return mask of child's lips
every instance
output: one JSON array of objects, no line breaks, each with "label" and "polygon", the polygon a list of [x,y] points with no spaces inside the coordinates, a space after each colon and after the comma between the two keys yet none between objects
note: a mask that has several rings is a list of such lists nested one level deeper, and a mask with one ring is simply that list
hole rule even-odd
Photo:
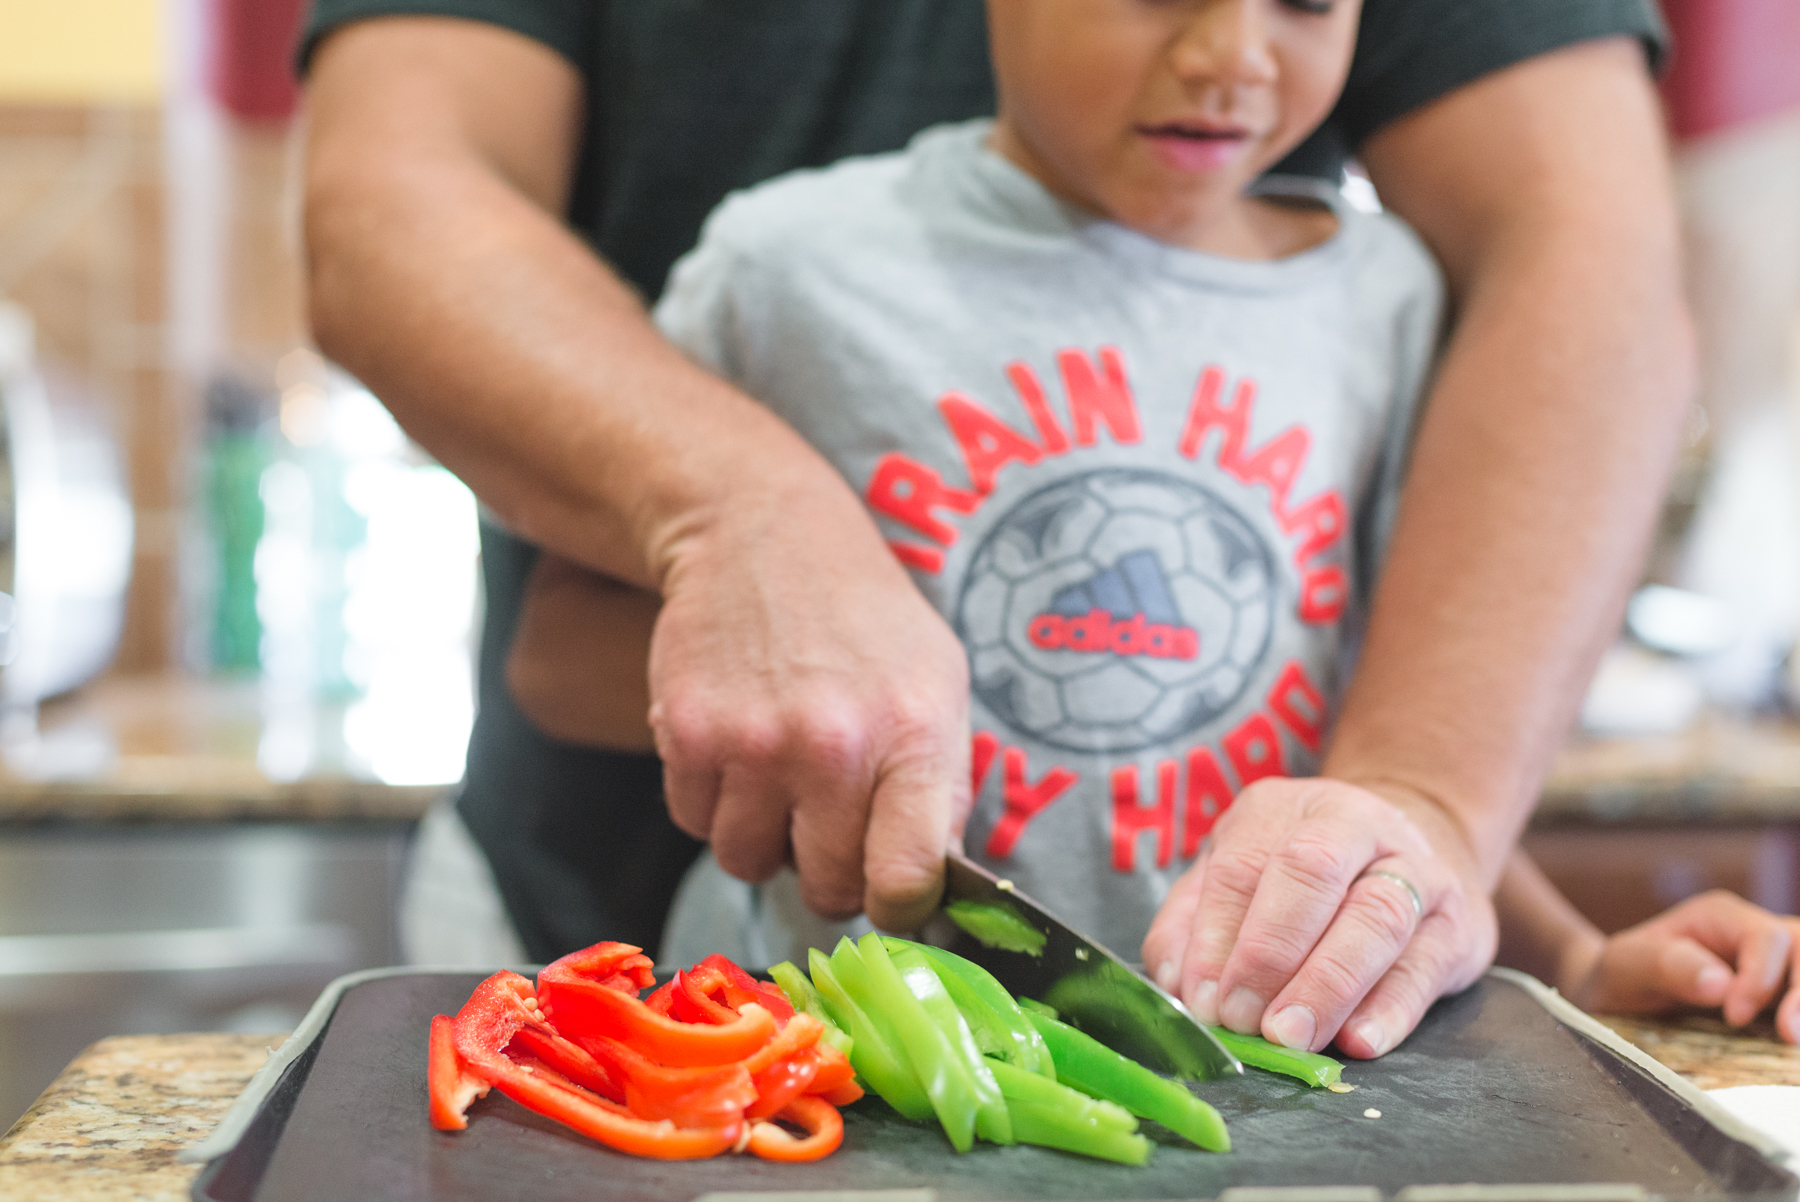
[{"label": "child's lips", "polygon": [[1251,140],[1250,131],[1240,126],[1188,123],[1168,123],[1138,126],[1138,133],[1145,138],[1153,153],[1165,166],[1184,173],[1202,173],[1220,170],[1235,161],[1247,148]]}]

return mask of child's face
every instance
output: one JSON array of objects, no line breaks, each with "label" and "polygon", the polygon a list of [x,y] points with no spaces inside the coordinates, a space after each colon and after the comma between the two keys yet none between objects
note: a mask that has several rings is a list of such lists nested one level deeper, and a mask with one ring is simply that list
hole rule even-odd
[{"label": "child's face", "polygon": [[1219,242],[1213,228],[1239,210],[1243,189],[1324,121],[1342,88],[1354,47],[1360,0],[989,0],[993,53],[1001,97],[995,146],[1060,196],[1166,242],[1206,247]]}]

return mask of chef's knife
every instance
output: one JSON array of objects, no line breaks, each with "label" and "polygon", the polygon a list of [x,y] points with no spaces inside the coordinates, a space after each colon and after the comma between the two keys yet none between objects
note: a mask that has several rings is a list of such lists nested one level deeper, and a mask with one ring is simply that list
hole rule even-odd
[{"label": "chef's knife", "polygon": [[947,858],[944,904],[970,903],[999,913],[1002,927],[1006,910],[1045,938],[1036,952],[1011,951],[982,942],[952,919],[937,925],[950,950],[987,968],[1012,995],[1039,1000],[1055,1008],[1063,1018],[1114,1049],[1164,1073],[1195,1081],[1242,1073],[1242,1065],[1175,999],[1103,946],[1083,936],[1003,880],[953,850]]}]

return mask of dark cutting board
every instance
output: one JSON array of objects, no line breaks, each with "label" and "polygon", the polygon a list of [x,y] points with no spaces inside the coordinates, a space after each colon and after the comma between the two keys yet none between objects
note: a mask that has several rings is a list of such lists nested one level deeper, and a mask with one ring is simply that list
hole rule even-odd
[{"label": "dark cutting board", "polygon": [[617,1154],[492,1093],[471,1108],[469,1130],[445,1135],[427,1126],[425,1083],[428,1017],[456,1011],[481,977],[477,974],[417,974],[367,981],[344,993],[322,1037],[288,1069],[235,1149],[210,1164],[194,1186],[194,1198],[216,1202],[310,1202],[317,1199],[469,1200],[529,1196],[534,1202],[691,1199],[709,1192],[932,1188],[942,1200],[1212,1198],[1231,1186],[1373,1186],[1389,1193],[1410,1185],[1452,1183],[1634,1183],[1667,1198],[1751,1194],[1793,1199],[1797,1179],[1712,1124],[1664,1082],[1560,1020],[1517,983],[1495,976],[1437,1004],[1403,1047],[1375,1062],[1350,1064],[1344,1076],[1357,1090],[1338,1095],[1250,1069],[1242,1079],[1197,1086],[1227,1117],[1235,1148],[1229,1155],[1204,1154],[1147,1123],[1158,1145],[1148,1168],[1121,1167],[1036,1148],[985,1145],[958,1157],[935,1128],[902,1120],[877,1099],[847,1109],[844,1146],[824,1162],[790,1167],[730,1154],[704,1162],[664,1163]]}]

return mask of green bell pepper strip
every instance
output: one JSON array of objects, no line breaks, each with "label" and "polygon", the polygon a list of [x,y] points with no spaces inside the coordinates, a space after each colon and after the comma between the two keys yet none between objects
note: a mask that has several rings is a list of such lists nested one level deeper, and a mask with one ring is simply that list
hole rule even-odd
[{"label": "green bell pepper strip", "polygon": [[1062,1110],[1075,1118],[1094,1120],[1100,1127],[1130,1133],[1138,1131],[1138,1120],[1122,1107],[1112,1102],[1090,1096],[1079,1091],[1004,1062],[996,1062],[989,1065],[1009,1105],[1019,1101]]},{"label": "green bell pepper strip", "polygon": [[[841,942],[833,957],[833,967],[867,1013],[878,1014],[891,1025],[952,1146],[961,1153],[972,1148],[978,1102],[972,1081],[953,1044],[916,999],[889,958],[877,934],[871,932],[856,946]],[[852,979],[857,969],[852,965],[861,965],[864,987],[860,994]]]},{"label": "green bell pepper strip", "polygon": [[820,1020],[825,1025],[821,1038],[849,1057],[853,1047],[853,1038],[834,1022],[824,1007],[817,991],[801,970],[791,962],[785,961],[769,969],[769,974],[783,991],[795,1009]]},{"label": "green bell pepper strip", "polygon": [[987,947],[1040,957],[1047,942],[1047,935],[1033,926],[1013,907],[1005,903],[959,900],[944,907],[944,912],[964,931]]},{"label": "green bell pepper strip", "polygon": [[1215,1109],[1177,1082],[1171,1081],[1103,1045],[1081,1031],[1030,1010],[1027,1017],[1043,1035],[1055,1061],[1059,1081],[1091,1095],[1117,1103],[1135,1115],[1158,1122],[1204,1149],[1220,1152],[1230,1151],[1230,1139],[1223,1120]]},{"label": "green bell pepper strip", "polygon": [[971,1084],[977,1103],[975,1132],[978,1137],[997,1144],[1008,1145],[1014,1143],[1006,1103],[966,1019],[944,985],[936,969],[915,945],[898,940],[900,946],[892,951],[882,942],[882,948],[906,988],[919,1003],[927,1016],[949,1040],[951,1054],[959,1058]]},{"label": "green bell pepper strip", "polygon": [[951,982],[958,979],[992,1013],[1011,1041],[1013,1052],[1001,1051],[1002,1058],[1054,1081],[1055,1069],[1052,1057],[1040,1033],[1027,1020],[1017,1001],[987,970],[963,957],[936,947],[920,944],[919,948],[939,971],[939,975],[966,1016],[970,1011]]},{"label": "green bell pepper strip", "polygon": [[810,949],[808,955],[813,984],[818,988],[827,1015],[849,1032],[853,1042],[849,1055],[852,1065],[862,1082],[903,1116],[916,1121],[932,1120],[936,1115],[910,1066],[878,1029],[870,1018],[848,994],[836,975],[828,957],[817,949]]},{"label": "green bell pepper strip", "polygon": [[1104,1127],[1091,1119],[1076,1119],[1060,1109],[1023,1101],[1009,1103],[1015,1138],[1021,1142],[1060,1149],[1124,1164],[1141,1166],[1147,1163],[1151,1152],[1151,1143],[1145,1136]]},{"label": "green bell pepper strip", "polygon": [[1210,1030],[1223,1046],[1243,1063],[1262,1069],[1295,1077],[1316,1088],[1339,1082],[1343,1068],[1341,1063],[1322,1055],[1287,1048],[1271,1043],[1259,1036],[1242,1035],[1221,1026],[1211,1026]]},{"label": "green bell pepper strip", "polygon": [[1056,1008],[1036,999],[1022,997],[1017,1000],[1021,1008],[1027,1015],[1036,1014],[1055,1020],[1060,1020],[1060,1013]]}]

